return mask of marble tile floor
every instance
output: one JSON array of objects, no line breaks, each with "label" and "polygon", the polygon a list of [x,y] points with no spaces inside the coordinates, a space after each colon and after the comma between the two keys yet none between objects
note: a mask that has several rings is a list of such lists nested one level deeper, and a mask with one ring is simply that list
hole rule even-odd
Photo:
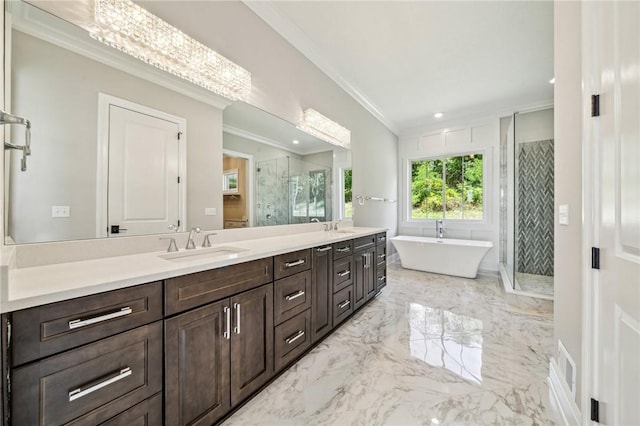
[{"label": "marble tile floor", "polygon": [[560,419],[550,401],[547,382],[549,357],[553,347],[552,302],[531,305],[527,298],[507,298],[496,277],[481,275],[475,280],[444,276],[402,269],[398,263],[388,265],[388,284],[382,295],[376,298],[226,421],[226,425],[552,425]]},{"label": "marble tile floor", "polygon": [[520,289],[524,291],[546,295],[553,296],[554,292],[554,276],[548,276],[524,273],[517,272],[516,277],[517,283]]}]

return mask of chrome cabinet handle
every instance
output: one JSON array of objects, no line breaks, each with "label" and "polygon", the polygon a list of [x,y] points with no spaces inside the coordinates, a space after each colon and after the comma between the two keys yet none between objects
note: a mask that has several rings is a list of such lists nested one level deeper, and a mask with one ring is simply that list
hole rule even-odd
[{"label": "chrome cabinet handle", "polygon": [[378,241],[380,242],[384,242],[386,241],[386,237],[380,237]]},{"label": "chrome cabinet handle", "polygon": [[316,251],[319,252],[324,252],[328,251],[332,249],[332,246],[328,246],[321,248],[317,248]]},{"label": "chrome cabinet handle", "polygon": [[307,261],[304,259],[300,259],[298,260],[293,262],[289,262],[285,263],[285,267],[289,268],[292,267],[304,264]]},{"label": "chrome cabinet handle", "polygon": [[223,337],[229,340],[231,336],[231,310],[229,307],[225,306],[223,310],[226,315],[226,329],[223,334]]},{"label": "chrome cabinet handle", "polygon": [[236,334],[240,334],[241,331],[240,326],[240,315],[241,317],[240,308],[240,304],[236,303],[234,303],[234,310],[236,310],[236,326],[234,327],[234,331]]},{"label": "chrome cabinet handle", "polygon": [[90,318],[84,319],[77,319],[69,321],[68,325],[70,329],[75,329],[94,324],[125,316],[133,313],[132,308],[126,306],[114,312]]},{"label": "chrome cabinet handle", "polygon": [[384,259],[386,256],[386,254],[382,254],[377,257],[380,259]]},{"label": "chrome cabinet handle", "polygon": [[350,270],[345,270],[339,273],[338,274],[339,277],[343,277],[348,275],[350,274]]},{"label": "chrome cabinet handle", "polygon": [[350,305],[350,300],[345,300],[345,301],[339,304],[338,307],[340,309],[342,309]]},{"label": "chrome cabinet handle", "polygon": [[370,263],[369,265],[370,257],[369,259],[370,254],[369,253],[365,253],[363,254],[364,260],[364,268],[366,269],[370,268]]},{"label": "chrome cabinet handle", "polygon": [[348,252],[352,249],[348,246],[344,246],[346,247],[338,248],[337,247],[337,251],[342,253],[344,252]]},{"label": "chrome cabinet handle", "polygon": [[295,334],[285,340],[285,341],[287,344],[291,344],[305,335],[305,332],[302,330],[298,330]]},{"label": "chrome cabinet handle", "polygon": [[379,278],[378,276],[378,281],[384,281],[386,278],[386,276],[380,276]]},{"label": "chrome cabinet handle", "polygon": [[286,295],[285,298],[288,301],[290,301],[302,296],[305,294],[305,291],[301,290],[296,293],[290,294],[291,295]]},{"label": "chrome cabinet handle", "polygon": [[69,398],[69,402],[79,399],[109,385],[119,381],[133,374],[130,367],[126,367],[113,373],[109,375],[110,377],[93,385],[86,387],[82,386],[77,388],[73,390],[68,393]]}]

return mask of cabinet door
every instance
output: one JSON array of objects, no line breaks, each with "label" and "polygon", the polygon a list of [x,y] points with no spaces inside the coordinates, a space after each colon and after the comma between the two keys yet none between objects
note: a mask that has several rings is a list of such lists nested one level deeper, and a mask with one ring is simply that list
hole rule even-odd
[{"label": "cabinet door", "polygon": [[273,302],[273,283],[240,294],[231,298],[233,330],[231,340],[231,404],[234,406],[249,396],[267,382],[273,375],[273,335],[274,331]]},{"label": "cabinet door", "polygon": [[333,262],[332,245],[327,245],[313,249],[312,260],[312,316],[311,320],[312,342],[315,342],[328,333],[332,328],[333,282]]},{"label": "cabinet door", "polygon": [[212,425],[230,410],[229,375],[230,360],[229,356],[230,310],[229,299],[176,316],[165,321],[165,395],[166,425]]},{"label": "cabinet door", "polygon": [[374,253],[375,251],[373,248],[365,250],[354,255],[355,269],[354,287],[355,305],[355,309],[357,309],[363,305],[367,300],[376,294],[375,271],[374,264],[375,266]]}]

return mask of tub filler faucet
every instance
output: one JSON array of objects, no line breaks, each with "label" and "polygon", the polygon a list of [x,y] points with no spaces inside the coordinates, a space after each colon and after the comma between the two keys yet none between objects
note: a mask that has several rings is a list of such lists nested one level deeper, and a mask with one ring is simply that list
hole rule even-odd
[{"label": "tub filler faucet", "polygon": [[436,230],[437,238],[442,239],[444,238],[444,233],[445,231],[443,221],[442,219],[438,219],[436,222]]}]

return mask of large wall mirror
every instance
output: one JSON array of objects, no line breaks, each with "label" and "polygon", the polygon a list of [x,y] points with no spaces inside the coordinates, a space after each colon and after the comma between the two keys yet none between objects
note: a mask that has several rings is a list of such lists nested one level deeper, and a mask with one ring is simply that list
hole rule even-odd
[{"label": "large wall mirror", "polygon": [[[32,121],[32,151],[26,171],[21,171],[19,153],[5,149],[5,243],[26,243],[166,233],[171,229],[186,230],[193,226],[212,229],[328,221],[350,216],[351,153],[297,130],[295,125],[240,101],[225,107],[209,101],[207,93],[91,39],[84,29],[22,1],[7,1],[6,8],[5,82],[7,111]],[[67,20],[81,2],[59,2]],[[5,136],[18,145],[23,135],[17,129],[7,129]],[[50,11],[57,11],[55,1],[41,2]]]}]

